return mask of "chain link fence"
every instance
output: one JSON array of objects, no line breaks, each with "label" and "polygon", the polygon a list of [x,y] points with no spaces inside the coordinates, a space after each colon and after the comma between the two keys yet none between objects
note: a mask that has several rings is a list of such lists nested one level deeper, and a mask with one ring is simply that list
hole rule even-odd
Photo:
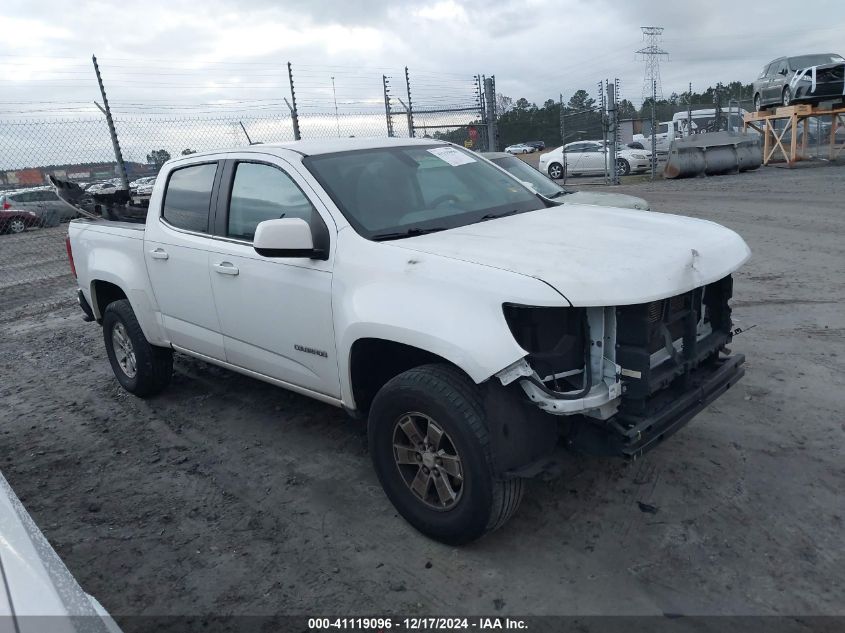
[{"label": "chain link fence", "polygon": [[[480,152],[490,147],[483,101],[481,76],[422,73],[412,79],[407,68],[391,74],[306,66],[289,69],[289,97],[255,106],[219,105],[220,115],[191,115],[186,106],[161,104],[144,106],[117,99],[111,108],[129,182],[156,175],[164,162],[180,155],[259,143],[279,143],[297,139],[365,137],[429,137],[451,141]],[[73,218],[73,210],[59,201],[48,185],[50,174],[85,186],[119,180],[119,172],[105,116],[96,111],[72,118],[60,111],[44,112],[34,119],[12,116],[0,122],[0,300],[26,292],[35,282],[46,282],[70,274],[64,241],[67,232],[64,223]],[[139,115],[148,107],[151,116]]]}]

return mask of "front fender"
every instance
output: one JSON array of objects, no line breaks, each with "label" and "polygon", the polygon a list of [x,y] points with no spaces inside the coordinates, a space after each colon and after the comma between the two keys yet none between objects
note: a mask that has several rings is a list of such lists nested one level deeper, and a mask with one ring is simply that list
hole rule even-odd
[{"label": "front fender", "polygon": [[383,339],[421,349],[443,358],[460,368],[476,383],[480,383],[527,354],[512,337],[501,307],[507,302],[555,306],[568,305],[567,301],[551,287],[537,279],[508,271],[368,241],[348,230],[340,232],[334,283],[333,305],[342,397],[345,404],[354,409],[351,381],[350,357],[353,344],[361,338]]}]

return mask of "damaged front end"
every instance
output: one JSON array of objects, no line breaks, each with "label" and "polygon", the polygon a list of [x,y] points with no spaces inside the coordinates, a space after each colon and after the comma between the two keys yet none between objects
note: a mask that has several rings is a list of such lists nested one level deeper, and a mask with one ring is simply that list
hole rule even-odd
[{"label": "damaged front end", "polygon": [[732,337],[729,301],[732,291],[731,276],[679,295],[647,303],[614,307],[550,308],[504,305],[506,320],[516,340],[529,354],[496,375],[502,385],[518,384],[532,404],[547,414],[567,420],[561,426],[568,446],[586,453],[635,457],[673,433],[744,375],[742,355],[730,356],[726,346]]}]

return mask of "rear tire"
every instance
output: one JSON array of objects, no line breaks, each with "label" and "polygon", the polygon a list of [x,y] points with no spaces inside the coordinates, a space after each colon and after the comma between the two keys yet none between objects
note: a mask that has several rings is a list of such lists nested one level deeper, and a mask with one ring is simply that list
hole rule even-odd
[{"label": "rear tire", "polygon": [[755,111],[760,112],[764,110],[762,103],[760,94],[756,94],[754,97],[754,103]]},{"label": "rear tire", "polygon": [[9,232],[15,234],[23,233],[26,227],[24,220],[15,218],[10,221],[9,226]]},{"label": "rear tire", "polygon": [[173,354],[171,349],[151,345],[146,339],[128,300],[123,299],[110,303],[105,310],[103,318],[103,333],[106,351],[114,373],[123,388],[139,397],[149,397],[162,391],[169,383],[172,376]]},{"label": "rear tire", "polygon": [[376,473],[386,494],[400,514],[417,530],[438,541],[453,545],[468,543],[501,526],[514,514],[522,498],[524,485],[522,478],[500,479],[494,476],[483,406],[477,388],[467,377],[454,367],[436,364],[417,367],[394,377],[377,393],[370,410],[368,428],[370,453]]},{"label": "rear tire", "polygon": [[548,171],[549,177],[555,180],[562,178],[564,174],[564,168],[560,163],[554,162],[548,166]]}]

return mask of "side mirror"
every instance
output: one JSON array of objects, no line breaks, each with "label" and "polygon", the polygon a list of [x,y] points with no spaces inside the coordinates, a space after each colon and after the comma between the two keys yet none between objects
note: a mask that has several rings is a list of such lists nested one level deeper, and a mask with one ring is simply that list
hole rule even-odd
[{"label": "side mirror", "polygon": [[305,257],[317,259],[326,259],[326,254],[320,249],[315,249],[310,225],[304,220],[300,218],[282,218],[262,221],[257,226],[253,241],[254,250],[260,255],[267,257]]}]

